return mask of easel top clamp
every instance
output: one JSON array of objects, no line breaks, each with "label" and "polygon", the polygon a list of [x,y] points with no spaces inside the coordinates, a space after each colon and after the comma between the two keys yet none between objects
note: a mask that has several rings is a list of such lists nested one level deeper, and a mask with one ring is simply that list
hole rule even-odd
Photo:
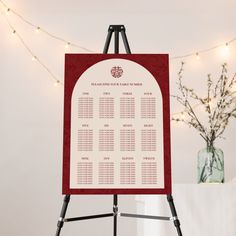
[{"label": "easel top clamp", "polygon": [[119,34],[121,34],[125,48],[127,54],[131,54],[131,52],[128,41],[126,34],[126,30],[124,25],[110,25],[108,29],[108,33],[105,44],[103,52],[103,54],[107,54],[110,44],[113,32],[114,34],[114,52],[115,54],[119,54]]}]

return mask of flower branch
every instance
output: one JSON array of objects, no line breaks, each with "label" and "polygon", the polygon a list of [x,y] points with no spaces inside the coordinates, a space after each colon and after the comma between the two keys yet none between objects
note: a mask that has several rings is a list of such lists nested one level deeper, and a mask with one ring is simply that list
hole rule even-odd
[{"label": "flower branch", "polygon": [[[180,93],[179,95],[173,95],[172,97],[179,103],[184,107],[184,113],[186,116],[181,118],[177,117],[173,117],[172,120],[184,123],[200,132],[201,137],[206,141],[208,146],[213,144],[216,139],[221,137],[225,130],[228,125],[230,118],[236,118],[236,92],[234,88],[236,81],[236,73],[230,80],[228,76],[227,65],[223,63],[220,76],[214,84],[214,80],[210,74],[207,77],[207,91],[206,96],[203,97],[198,95],[192,88],[189,88],[183,84],[183,78],[184,64],[182,61],[181,67],[178,73],[177,85]],[[206,112],[205,115],[206,116],[204,120],[201,120],[196,111],[196,106],[192,106],[194,100],[194,103],[198,102],[199,106],[203,106]]]}]

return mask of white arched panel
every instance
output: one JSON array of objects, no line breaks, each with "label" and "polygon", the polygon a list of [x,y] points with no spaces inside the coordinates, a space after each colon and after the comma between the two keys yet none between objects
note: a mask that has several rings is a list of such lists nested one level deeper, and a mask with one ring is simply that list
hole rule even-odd
[{"label": "white arched panel", "polygon": [[70,189],[77,189],[151,189],[164,188],[164,161],[163,138],[163,104],[161,90],[156,80],[150,72],[142,66],[135,62],[124,59],[108,59],[97,63],[87,69],[80,77],[77,81],[73,90],[71,101],[70,166]]}]

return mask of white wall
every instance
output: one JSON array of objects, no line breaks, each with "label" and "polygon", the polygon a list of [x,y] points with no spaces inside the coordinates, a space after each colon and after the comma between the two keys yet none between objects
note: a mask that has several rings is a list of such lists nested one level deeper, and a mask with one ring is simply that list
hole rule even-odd
[{"label": "white wall", "polygon": [[[0,52],[0,141],[1,145],[0,174],[1,197],[0,198],[1,220],[0,235],[13,236],[32,236],[53,235],[62,201],[61,190],[61,183],[63,108],[63,87],[53,87],[53,81],[48,73],[36,62],[31,62],[31,57],[17,38],[11,35],[11,31],[2,16],[0,22],[1,37]],[[36,24],[59,36],[82,45],[96,52],[102,52],[109,24],[125,24],[132,53],[168,53],[172,56],[182,55],[200,49],[204,49],[226,41],[236,36],[235,27],[235,16],[236,2],[232,0],[224,0],[195,1],[183,0],[167,1],[145,0],[117,1],[110,0],[90,1],[65,1],[5,0],[8,5]],[[172,159],[173,183],[196,183],[196,157],[198,150],[206,146],[197,132],[181,125],[172,124]],[[64,44],[54,40],[42,33],[35,34],[32,28],[25,24],[11,13],[8,18],[38,57],[63,81],[64,59]],[[236,42],[230,46],[230,55],[226,58],[222,57],[217,50],[204,54],[199,62],[192,58],[186,59],[185,76],[186,83],[203,92],[207,73],[219,76],[221,64],[227,60],[231,76],[236,70]],[[75,215],[91,214],[110,211],[112,207],[112,200],[110,196],[91,197],[73,197],[68,214]],[[220,140],[218,144],[225,152],[225,173],[227,182],[236,177],[235,170],[236,163],[235,156],[236,121],[230,124],[225,133],[226,140]],[[97,232],[103,235],[111,235],[111,219],[103,219],[88,223],[74,223],[64,228],[64,235],[75,235],[76,229],[84,235],[92,235]],[[170,65],[171,93],[177,93],[175,81],[181,61],[171,61]],[[131,220],[133,227],[128,227],[126,219],[121,221],[120,233],[123,234],[136,235],[135,221]],[[122,197],[122,203],[127,211],[135,211],[134,197]],[[172,113],[181,111],[173,101],[171,108]],[[84,52],[75,48],[70,48],[70,52]]]}]

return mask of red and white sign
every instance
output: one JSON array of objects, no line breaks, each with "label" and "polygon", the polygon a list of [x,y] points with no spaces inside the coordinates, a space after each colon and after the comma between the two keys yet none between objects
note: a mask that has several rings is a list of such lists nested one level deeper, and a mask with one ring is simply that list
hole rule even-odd
[{"label": "red and white sign", "polygon": [[64,139],[63,174],[63,194],[171,194],[170,137],[169,96],[169,84],[168,55],[142,54],[67,54],[65,62],[65,87],[64,110]]}]

